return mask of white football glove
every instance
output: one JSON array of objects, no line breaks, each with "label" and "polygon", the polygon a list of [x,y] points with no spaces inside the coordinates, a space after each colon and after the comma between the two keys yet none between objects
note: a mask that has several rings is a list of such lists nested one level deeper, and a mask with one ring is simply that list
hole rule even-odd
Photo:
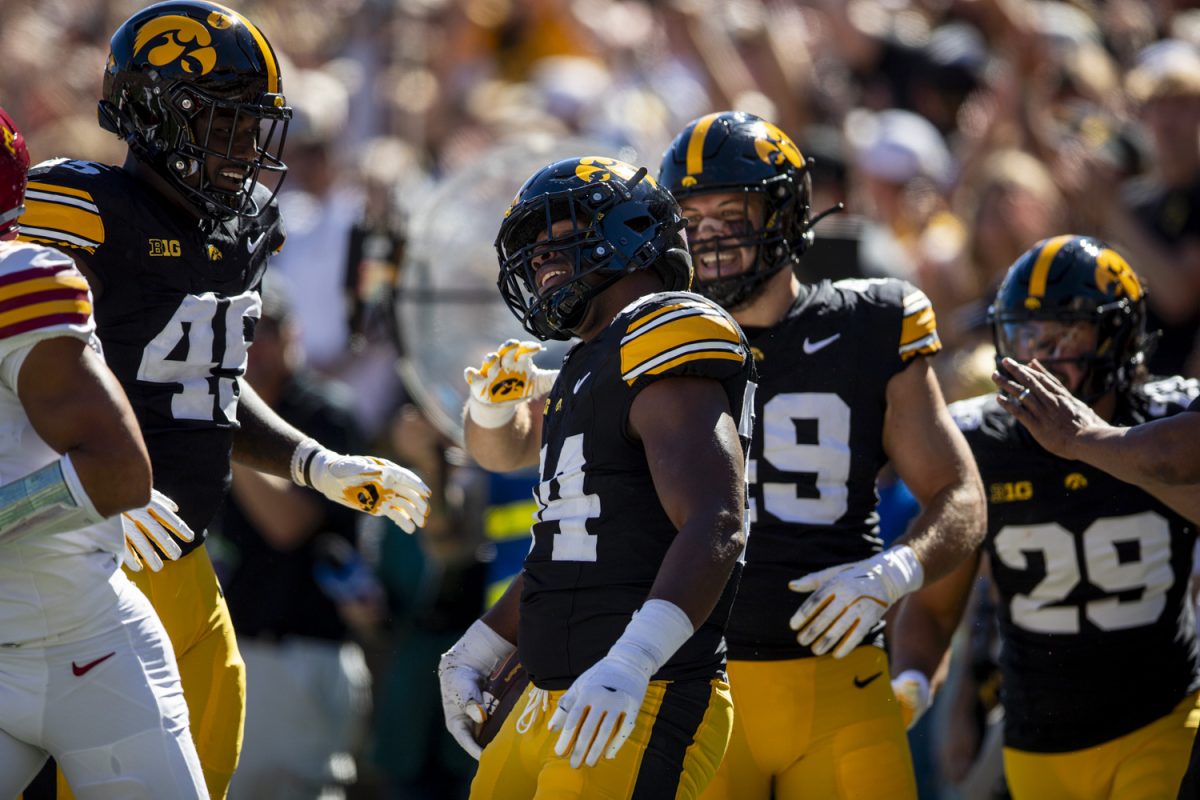
[{"label": "white football glove", "polygon": [[453,737],[468,754],[478,760],[482,751],[474,736],[474,725],[483,723],[486,715],[483,707],[482,688],[492,671],[515,650],[515,646],[507,641],[481,620],[477,620],[455,644],[439,658],[438,673],[446,727]]},{"label": "white football glove", "polygon": [[497,352],[488,353],[479,369],[469,367],[464,370],[464,377],[469,386],[468,411],[474,423],[486,428],[496,428],[504,426],[513,418],[520,403],[529,398],[548,394],[559,374],[558,370],[543,370],[533,363],[533,356],[545,348],[540,343],[510,339],[502,344]]},{"label": "white football glove", "polygon": [[602,754],[608,759],[614,758],[632,733],[651,678],[694,633],[691,621],[679,607],[666,600],[650,599],[633,617],[622,635],[603,658],[580,675],[560,699],[548,725],[549,731],[562,730],[555,744],[555,753],[561,758],[571,751],[570,767],[577,768],[583,763],[590,767],[595,765]]},{"label": "white football glove", "polygon": [[842,658],[851,653],[869,633],[893,604],[907,594],[917,590],[923,583],[923,569],[912,548],[907,545],[901,545],[864,560],[821,570],[790,582],[789,588],[798,593],[812,592],[790,620],[790,627],[798,632],[797,641],[804,646],[811,646],[813,654],[820,656],[833,649],[834,658]]},{"label": "white football glove", "polygon": [[291,473],[293,481],[299,485],[315,489],[332,501],[374,516],[384,515],[410,534],[425,523],[429,512],[430,489],[416,474],[386,459],[364,456],[341,455],[319,445],[315,440],[307,439],[298,445],[291,458]]},{"label": "white football glove", "polygon": [[929,708],[931,703],[929,682],[925,675],[917,670],[906,670],[892,680],[893,691],[899,703],[903,722],[907,730],[911,730]]},{"label": "white football glove", "polygon": [[134,572],[141,571],[144,563],[153,572],[159,572],[164,566],[159,551],[171,561],[180,558],[182,551],[176,539],[191,543],[195,536],[189,526],[177,515],[178,507],[174,501],[157,490],[152,490],[151,501],[147,507],[124,512],[120,517],[125,538],[123,561],[126,568]]}]

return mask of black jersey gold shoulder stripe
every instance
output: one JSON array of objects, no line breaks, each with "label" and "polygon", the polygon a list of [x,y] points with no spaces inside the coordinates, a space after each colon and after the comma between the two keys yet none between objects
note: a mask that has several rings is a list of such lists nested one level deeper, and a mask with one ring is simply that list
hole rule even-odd
[{"label": "black jersey gold shoulder stripe", "polygon": [[26,210],[21,219],[22,239],[80,248],[92,252],[105,241],[105,231],[102,217],[90,194],[82,190],[39,182],[29,182],[26,194]]},{"label": "black jersey gold shoulder stripe", "polygon": [[711,359],[741,361],[746,357],[739,332],[735,325],[716,310],[697,303],[679,303],[668,305],[634,321],[629,325],[620,346],[622,379],[630,384],[643,374],[658,374],[688,361]]},{"label": "black jersey gold shoulder stripe", "polygon": [[923,291],[915,290],[903,299],[903,316],[899,347],[899,354],[903,360],[907,361],[919,355],[933,355],[943,348],[937,331],[936,317],[930,301]]}]

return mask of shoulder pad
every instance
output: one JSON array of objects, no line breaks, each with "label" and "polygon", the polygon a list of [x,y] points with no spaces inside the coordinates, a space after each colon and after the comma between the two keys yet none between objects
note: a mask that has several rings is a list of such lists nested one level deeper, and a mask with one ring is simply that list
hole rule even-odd
[{"label": "shoulder pad", "polygon": [[8,243],[0,247],[0,338],[7,349],[12,339],[28,333],[60,330],[87,340],[94,329],[89,283],[69,257],[50,248],[27,243]]},{"label": "shoulder pad", "polygon": [[730,361],[742,364],[748,357],[740,329],[726,311],[705,298],[687,293],[662,293],[641,299],[624,312],[625,326],[620,345],[622,379],[632,385],[640,376],[664,374],[690,362],[709,362]]},{"label": "shoulder pad", "polygon": [[20,219],[22,240],[84,250],[90,254],[105,242],[105,228],[95,193],[101,184],[95,178],[114,168],[90,162],[56,159],[40,163],[30,171],[26,199],[26,210]]},{"label": "shoulder pad", "polygon": [[985,412],[992,395],[988,394],[951,403],[948,407],[949,411],[960,431],[966,432],[979,429],[983,424]]},{"label": "shoulder pad", "polygon": [[883,278],[848,278],[833,282],[832,285],[839,289],[864,294],[870,294],[873,290],[878,291],[881,287],[885,287],[890,284],[895,283],[895,279]]},{"label": "shoulder pad", "polygon": [[835,282],[832,286],[863,295],[868,302],[875,306],[886,309],[899,309],[901,313],[901,328],[897,351],[901,361],[907,362],[918,356],[935,354],[943,348],[937,331],[936,318],[931,302],[924,292],[907,281],[895,278],[873,278],[869,279],[848,279]]},{"label": "shoulder pad", "polygon": [[1140,393],[1146,398],[1148,416],[1155,418],[1167,416],[1189,406],[1200,396],[1200,383],[1197,379],[1173,376],[1168,378],[1156,379],[1142,384],[1139,388]]}]

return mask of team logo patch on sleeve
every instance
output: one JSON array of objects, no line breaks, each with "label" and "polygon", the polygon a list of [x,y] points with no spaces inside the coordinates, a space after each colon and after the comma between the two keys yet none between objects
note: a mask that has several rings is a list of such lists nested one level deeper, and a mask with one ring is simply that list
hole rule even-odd
[{"label": "team logo patch on sleeve", "polygon": [[60,266],[32,268],[0,276],[0,339],[8,338],[28,331],[64,325],[88,325],[92,308],[86,279],[72,268]]},{"label": "team logo patch on sleeve", "polygon": [[902,327],[899,345],[899,354],[903,360],[907,361],[919,355],[932,355],[943,349],[936,327],[936,318],[930,301],[923,291],[916,290],[904,297]]},{"label": "team logo patch on sleeve", "polygon": [[104,242],[105,236],[103,221],[91,195],[87,191],[41,182],[29,182],[26,194],[26,211],[21,220],[21,239],[59,246],[83,249],[91,254]]},{"label": "team logo patch on sleeve", "polygon": [[622,379],[631,385],[640,375],[660,375],[687,362],[707,360],[745,361],[747,354],[742,345],[740,333],[735,324],[716,309],[699,303],[681,302],[664,306],[637,319],[629,325],[620,346]]}]

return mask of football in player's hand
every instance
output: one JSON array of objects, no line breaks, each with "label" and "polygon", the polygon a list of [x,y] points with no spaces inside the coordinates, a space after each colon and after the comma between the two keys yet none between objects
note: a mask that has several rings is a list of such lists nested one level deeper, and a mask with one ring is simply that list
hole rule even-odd
[{"label": "football in player's hand", "polygon": [[494,670],[483,687],[482,696],[486,717],[482,723],[475,726],[475,738],[480,747],[485,747],[494,739],[517,700],[524,691],[529,682],[528,676],[519,660],[518,653],[515,651]]}]

